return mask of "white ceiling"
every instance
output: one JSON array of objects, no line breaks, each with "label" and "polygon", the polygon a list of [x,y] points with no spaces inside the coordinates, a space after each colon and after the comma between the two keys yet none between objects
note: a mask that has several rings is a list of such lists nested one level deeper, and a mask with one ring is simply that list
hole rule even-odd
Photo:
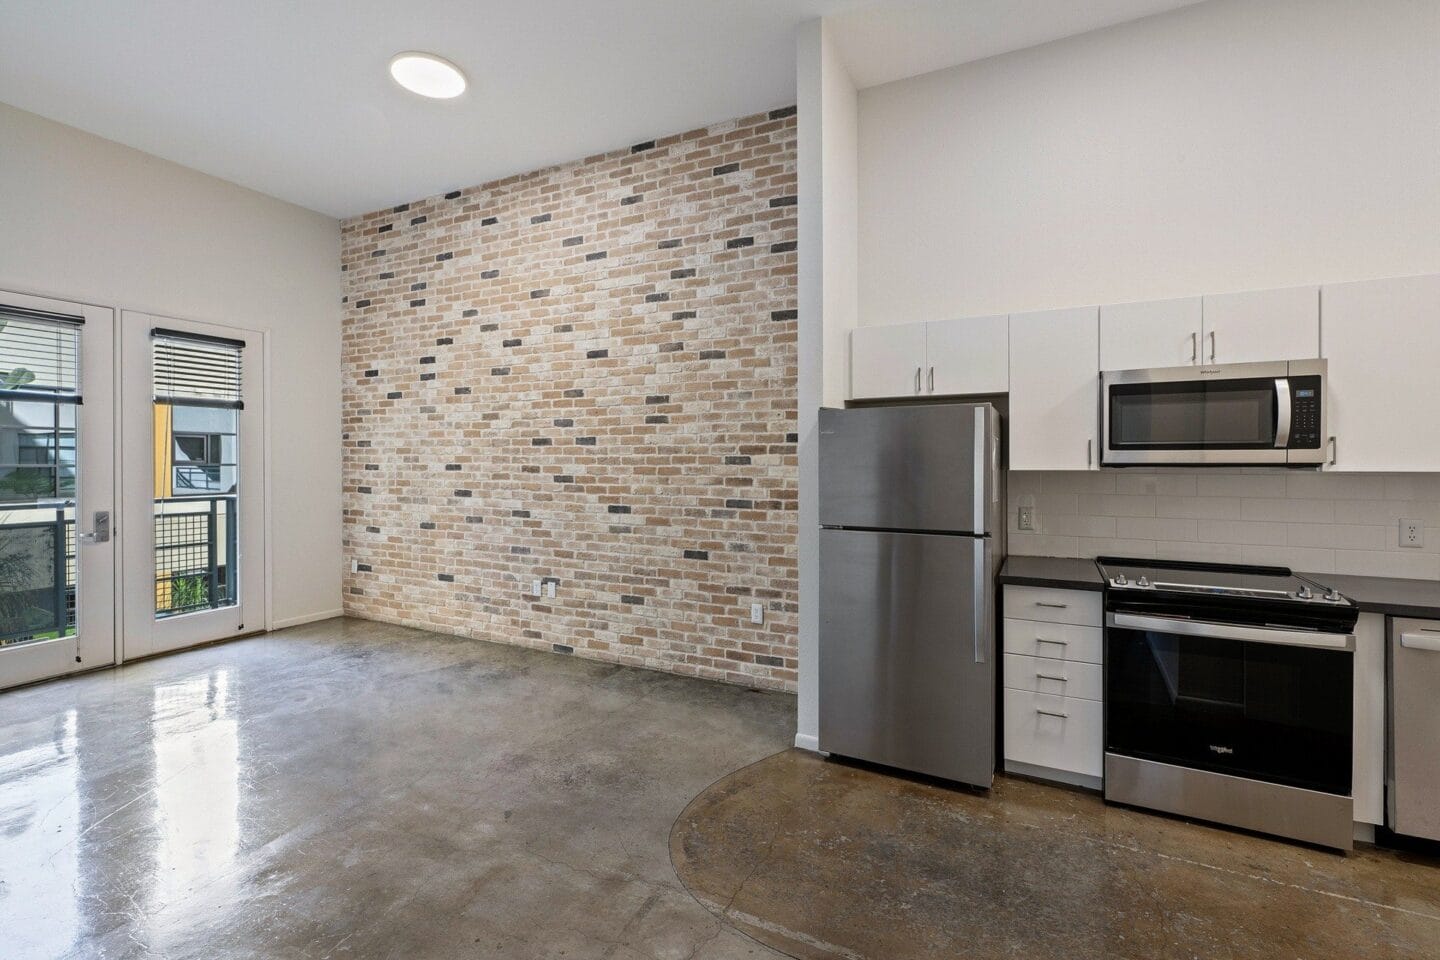
[{"label": "white ceiling", "polygon": [[[1193,0],[959,0],[878,4],[870,0],[147,0],[0,0],[0,101],[339,218],[795,102],[795,26],[817,16],[830,15],[836,41],[861,87],[931,70],[1176,7]],[[400,90],[385,70],[392,54],[415,48],[453,59],[469,74],[471,89],[454,101],[426,101]]]}]

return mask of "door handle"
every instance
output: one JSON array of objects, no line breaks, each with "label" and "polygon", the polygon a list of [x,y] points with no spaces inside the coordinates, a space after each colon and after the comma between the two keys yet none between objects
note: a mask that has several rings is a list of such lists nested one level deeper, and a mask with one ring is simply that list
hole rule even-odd
[{"label": "door handle", "polygon": [[93,515],[93,532],[78,533],[77,539],[85,543],[104,543],[110,541],[110,511],[96,511]]},{"label": "door handle", "polygon": [[1209,331],[1210,347],[1210,362],[1214,363],[1216,359],[1216,334],[1214,330]]},{"label": "door handle", "polygon": [[930,366],[928,373],[928,392],[933,393],[934,391],[934,367]]},{"label": "door handle", "polygon": [[1338,457],[1338,449],[1336,439],[1336,437],[1330,436],[1328,442],[1330,450],[1330,457],[1328,461],[1328,465],[1335,465]]},{"label": "door handle", "polygon": [[1193,364],[1197,362],[1199,358],[1199,345],[1198,347],[1199,333],[1196,331],[1192,331],[1192,350],[1191,363]]},{"label": "door handle", "polygon": [[921,378],[922,368],[917,366],[914,379],[914,393],[918,395],[921,391]]},{"label": "door handle", "polygon": [[1424,630],[1420,633],[1401,632],[1399,640],[1400,644],[1403,648],[1437,652],[1440,652],[1440,635],[1423,636]]}]

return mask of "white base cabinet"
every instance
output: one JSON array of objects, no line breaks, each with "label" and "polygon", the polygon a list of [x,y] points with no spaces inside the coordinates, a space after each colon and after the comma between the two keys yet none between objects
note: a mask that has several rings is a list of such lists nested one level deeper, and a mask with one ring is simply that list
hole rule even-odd
[{"label": "white base cabinet", "polygon": [[1103,772],[1102,593],[1029,586],[1005,586],[1004,590],[1003,691],[1004,761],[1006,770],[1099,789]]}]

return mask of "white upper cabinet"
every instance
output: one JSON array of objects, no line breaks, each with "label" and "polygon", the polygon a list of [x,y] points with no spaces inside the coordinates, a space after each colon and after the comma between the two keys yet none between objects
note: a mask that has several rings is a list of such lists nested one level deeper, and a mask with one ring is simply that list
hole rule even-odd
[{"label": "white upper cabinet", "polygon": [[1221,364],[1316,358],[1320,355],[1319,287],[1312,286],[1204,296],[1201,353],[1202,362]]},{"label": "white upper cabinet", "polygon": [[1321,291],[1321,354],[1327,361],[1327,434],[1334,438],[1332,470],[1429,472],[1440,471],[1440,345],[1440,275],[1325,285]]},{"label": "white upper cabinet", "polygon": [[891,398],[917,396],[924,392],[924,372],[926,364],[925,323],[861,327],[851,330],[851,399]]},{"label": "white upper cabinet", "polygon": [[1088,307],[1010,315],[1009,467],[1016,470],[1084,470],[1098,467],[1099,369],[1100,330],[1098,308]]},{"label": "white upper cabinet", "polygon": [[1189,365],[1199,361],[1202,320],[1202,300],[1198,297],[1171,300],[1107,305],[1100,308],[1100,369],[1106,371]]},{"label": "white upper cabinet", "polygon": [[1004,394],[1009,388],[1009,331],[1007,315],[992,316],[932,322],[926,324],[926,354],[925,393],[938,395]]}]

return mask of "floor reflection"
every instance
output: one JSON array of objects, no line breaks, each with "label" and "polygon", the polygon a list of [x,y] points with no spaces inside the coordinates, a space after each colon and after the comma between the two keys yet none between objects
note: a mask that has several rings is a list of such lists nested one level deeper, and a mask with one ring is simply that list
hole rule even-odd
[{"label": "floor reflection", "polygon": [[79,798],[77,790],[77,712],[71,709],[47,721],[9,726],[0,740],[0,782],[6,786],[0,793],[0,916],[4,917],[0,955],[46,957],[63,955],[76,941],[80,919],[76,835],[79,818]]},{"label": "floor reflection", "polygon": [[238,798],[239,754],[238,729],[232,707],[229,671],[220,669],[201,676],[157,687],[154,693],[152,724],[155,771],[155,798],[156,868],[150,908],[151,915],[202,890],[224,894],[208,888],[227,881],[227,871],[235,859],[239,843]]}]

